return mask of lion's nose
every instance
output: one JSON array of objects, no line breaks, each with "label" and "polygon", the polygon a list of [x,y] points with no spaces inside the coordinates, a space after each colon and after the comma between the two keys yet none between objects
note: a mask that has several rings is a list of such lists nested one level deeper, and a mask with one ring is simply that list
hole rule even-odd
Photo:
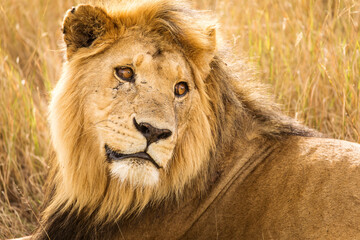
[{"label": "lion's nose", "polygon": [[172,132],[170,130],[166,129],[159,129],[152,126],[151,124],[143,122],[138,124],[135,118],[133,120],[135,126],[137,130],[141,132],[146,139],[147,141],[147,145],[151,145],[149,144],[159,141],[157,140],[165,139],[171,136]]}]

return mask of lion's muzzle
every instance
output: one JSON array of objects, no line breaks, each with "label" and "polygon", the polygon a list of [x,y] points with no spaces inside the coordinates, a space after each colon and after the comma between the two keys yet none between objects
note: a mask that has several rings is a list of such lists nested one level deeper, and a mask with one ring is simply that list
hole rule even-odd
[{"label": "lion's muzzle", "polygon": [[105,145],[105,149],[107,158],[109,162],[115,161],[119,161],[127,159],[138,159],[145,160],[150,162],[158,169],[162,168],[147,152],[149,145],[156,142],[160,140],[169,138],[172,134],[171,130],[165,129],[154,128],[151,124],[143,122],[138,123],[134,117],[133,122],[137,130],[146,138],[147,144],[145,149],[143,152],[139,152],[128,154],[121,153],[113,149],[106,144]]}]

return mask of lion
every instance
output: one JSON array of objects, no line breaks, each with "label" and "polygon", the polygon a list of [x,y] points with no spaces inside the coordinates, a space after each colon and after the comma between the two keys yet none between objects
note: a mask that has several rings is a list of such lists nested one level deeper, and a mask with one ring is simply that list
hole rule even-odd
[{"label": "lion", "polygon": [[193,10],[187,2],[166,0],[142,0],[138,1],[122,1],[96,5],[79,5],[67,11],[63,24],[63,35],[66,46],[66,55],[61,77],[53,90],[49,110],[49,120],[52,144],[54,151],[41,223],[32,239],[256,239],[360,239],[360,145],[340,140],[329,139],[283,114],[266,87],[257,81],[253,69],[243,61],[229,57],[217,29],[217,24],[207,12]]}]

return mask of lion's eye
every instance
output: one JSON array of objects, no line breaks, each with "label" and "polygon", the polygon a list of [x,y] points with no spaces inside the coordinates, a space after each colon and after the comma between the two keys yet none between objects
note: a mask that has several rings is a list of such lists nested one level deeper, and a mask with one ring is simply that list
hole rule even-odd
[{"label": "lion's eye", "polygon": [[125,81],[132,82],[134,81],[134,74],[133,70],[129,67],[117,67],[116,69],[115,67],[115,72],[116,76]]},{"label": "lion's eye", "polygon": [[180,97],[185,96],[189,89],[188,88],[188,84],[185,82],[180,82],[175,85],[174,92],[177,97]]}]

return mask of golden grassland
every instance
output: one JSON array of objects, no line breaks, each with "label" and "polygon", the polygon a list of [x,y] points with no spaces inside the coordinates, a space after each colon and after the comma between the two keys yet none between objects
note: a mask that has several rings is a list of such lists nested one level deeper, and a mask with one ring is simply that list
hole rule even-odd
[{"label": "golden grassland", "polygon": [[[233,47],[258,68],[259,79],[272,85],[277,101],[282,104],[285,112],[331,137],[360,142],[360,25],[360,4],[358,0],[195,0],[194,5],[199,8],[212,10],[219,20],[219,29],[224,34],[229,46]],[[56,1],[44,0],[2,0],[0,4],[0,166],[0,239],[22,236],[31,233],[37,223],[43,195],[42,187],[47,171],[46,161],[50,143],[46,120],[47,104],[51,89],[59,76],[63,57],[61,42],[61,21],[66,10],[81,1],[60,0]]]}]

